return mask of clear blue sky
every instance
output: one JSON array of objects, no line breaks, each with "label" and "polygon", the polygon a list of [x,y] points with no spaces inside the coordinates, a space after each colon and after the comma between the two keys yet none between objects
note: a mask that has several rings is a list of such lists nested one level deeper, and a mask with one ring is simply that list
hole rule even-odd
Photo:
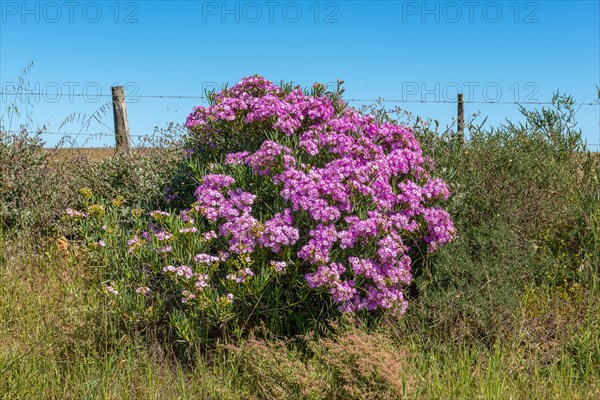
[{"label": "clear blue sky", "polygon": [[[467,1],[445,2],[399,1],[207,1],[36,1],[0,1],[0,79],[5,93],[11,93],[22,68],[32,60],[35,64],[28,78],[31,92],[42,92],[42,96],[28,98],[33,104],[34,126],[46,125],[55,132],[70,113],[92,113],[111,98],[94,96],[98,91],[109,96],[112,84],[126,84],[131,134],[147,134],[169,122],[184,122],[190,110],[203,100],[136,98],[136,95],[202,95],[204,88],[227,82],[233,84],[245,76],[257,73],[275,81],[284,80],[307,86],[317,81],[327,83],[343,78],[348,98],[360,99],[441,100],[454,101],[459,86],[468,101],[548,101],[556,90],[573,95],[578,102],[594,102],[600,79],[600,9],[598,1]],[[456,115],[456,104],[406,103],[403,107],[417,114],[438,119],[443,127]],[[515,105],[466,104],[466,114],[481,111],[493,125],[519,116]],[[589,143],[600,144],[599,106],[582,106],[576,117]],[[86,146],[112,145],[113,138],[88,139]],[[15,101],[15,95],[0,95],[2,109]],[[109,131],[107,127],[94,122],[87,133]],[[63,132],[78,132],[79,124],[64,125]],[[112,128],[111,110],[102,121]],[[48,144],[53,146],[58,136],[47,135]]]}]

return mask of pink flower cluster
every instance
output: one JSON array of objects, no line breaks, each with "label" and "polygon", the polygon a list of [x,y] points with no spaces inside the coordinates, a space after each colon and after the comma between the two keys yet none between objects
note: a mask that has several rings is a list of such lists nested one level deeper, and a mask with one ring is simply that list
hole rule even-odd
[{"label": "pink flower cluster", "polygon": [[139,294],[146,295],[148,295],[151,291],[151,289],[147,287],[143,286],[145,287],[138,287],[135,292]]},{"label": "pink flower cluster", "polygon": [[302,126],[304,121],[309,121],[314,124],[322,122],[333,116],[334,110],[329,99],[325,97],[317,98],[304,96],[300,88],[286,94],[278,87],[262,77],[247,77],[230,89],[215,95],[215,103],[209,107],[197,106],[188,117],[186,123],[186,127],[202,127],[198,132],[207,140],[207,144],[211,145],[211,137],[214,132],[211,126],[216,121],[235,121],[239,119],[246,124],[268,121],[273,128],[290,135],[296,132]]},{"label": "pink flower cluster", "polygon": [[229,280],[235,281],[237,283],[245,283],[246,281],[254,276],[254,274],[249,268],[245,268],[235,272],[237,273],[227,275],[226,278]]},{"label": "pink flower cluster", "polygon": [[274,167],[279,165],[281,159],[283,162],[283,167],[287,168],[295,166],[295,160],[291,153],[290,149],[275,142],[270,140],[265,140],[260,147],[255,153],[251,154],[247,152],[231,153],[226,156],[226,163],[231,165],[244,164],[251,167],[255,174],[263,176],[271,174]]},{"label": "pink flower cluster", "polygon": [[[187,125],[205,146],[213,147],[215,138],[229,125],[255,124],[275,132],[255,152],[243,151],[226,155],[225,163],[232,168],[250,168],[254,174],[270,178],[280,196],[290,206],[263,223],[252,216],[252,207],[257,195],[230,187],[236,183],[233,177],[221,174],[206,175],[196,192],[195,209],[211,222],[220,224],[219,234],[229,238],[229,250],[234,253],[251,253],[259,246],[279,253],[283,248],[298,245],[296,255],[311,272],[304,275],[309,287],[327,289],[342,311],[353,312],[360,310],[391,309],[400,316],[407,307],[402,288],[411,282],[411,266],[410,249],[416,240],[424,241],[431,252],[452,240],[456,233],[449,214],[435,203],[449,199],[449,188],[442,179],[430,177],[431,163],[423,155],[418,142],[409,128],[389,123],[380,123],[372,115],[364,115],[348,107],[338,111],[330,98],[307,96],[299,88],[287,92],[261,77],[244,78],[240,83],[216,95],[210,107],[196,107],[187,119]],[[300,230],[294,225],[295,213],[302,213],[310,218],[307,237],[300,237]],[[297,138],[297,151],[276,141],[276,136]],[[248,276],[240,273],[230,275],[230,279],[243,280]],[[270,263],[275,269],[283,271],[288,264]],[[361,258],[351,255],[364,254]]]},{"label": "pink flower cluster", "polygon": [[[298,240],[299,234],[298,229],[292,226],[293,222],[291,210],[287,209],[282,213],[275,214],[272,219],[266,221],[264,225],[251,215],[252,205],[257,196],[239,189],[229,189],[225,195],[224,190],[236,181],[231,177],[226,175],[206,175],[195,193],[196,197],[195,209],[212,222],[223,221],[219,230],[220,235],[229,237],[229,250],[235,254],[252,253],[257,245],[270,249],[274,252],[280,252],[282,246],[291,246]],[[205,235],[207,239],[214,238],[216,234],[212,231]]]},{"label": "pink flower cluster", "polygon": [[[193,286],[193,290],[197,293],[203,291],[208,285],[209,276],[208,275],[195,272],[188,266],[184,265],[177,267],[170,265],[163,268],[163,272],[164,272],[173,279],[178,279],[189,286]],[[196,294],[186,289],[182,291],[182,302],[186,303],[195,298]]]},{"label": "pink flower cluster", "polygon": [[169,213],[164,211],[158,210],[154,210],[149,213],[149,215],[153,218],[158,220],[164,218],[169,217],[170,215]]},{"label": "pink flower cluster", "polygon": [[68,207],[65,211],[66,215],[71,219],[80,219],[87,218],[87,214],[81,211],[76,210],[69,208]]},{"label": "pink flower cluster", "polygon": [[199,254],[197,254],[194,258],[197,263],[201,264],[210,265],[216,263],[220,261],[219,257],[213,256],[203,253]]},{"label": "pink flower cluster", "polygon": [[138,237],[133,237],[127,241],[127,245],[129,246],[129,253],[133,253],[144,245],[144,241],[143,243]]},{"label": "pink flower cluster", "polygon": [[285,272],[287,268],[287,262],[283,261],[276,261],[272,260],[274,261],[270,261],[270,265],[273,269],[275,272],[280,274]]},{"label": "pink flower cluster", "polygon": [[282,246],[289,246],[294,244],[299,238],[299,230],[293,226],[293,220],[290,209],[285,209],[283,214],[279,213],[275,214],[273,218],[265,222],[263,232],[259,238],[259,242],[262,247],[270,248],[273,252],[277,253],[281,251]]}]

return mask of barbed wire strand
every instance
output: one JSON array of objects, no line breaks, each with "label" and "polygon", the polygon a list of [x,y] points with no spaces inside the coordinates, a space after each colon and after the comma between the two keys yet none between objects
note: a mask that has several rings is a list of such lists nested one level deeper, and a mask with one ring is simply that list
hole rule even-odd
[{"label": "barbed wire strand", "polygon": [[[456,104],[458,100],[430,100],[424,99],[420,100],[412,99],[396,99],[378,98],[376,99],[347,99],[348,102],[368,102],[375,103],[379,102],[386,103],[411,103]],[[550,101],[474,101],[465,100],[464,104],[481,104],[530,105],[553,105],[554,103]],[[136,99],[150,98],[165,99],[198,99],[207,100],[207,96],[175,95],[135,95],[127,98],[130,102]],[[84,94],[71,94],[63,96],[67,98],[72,97],[86,97],[90,98],[107,97],[112,97],[112,95],[103,95],[101,94],[92,96]],[[0,95],[31,96],[46,96],[49,94],[37,93],[25,93],[21,94],[15,93],[8,93],[0,92]],[[600,102],[577,102],[572,105],[583,106],[600,106]]]}]

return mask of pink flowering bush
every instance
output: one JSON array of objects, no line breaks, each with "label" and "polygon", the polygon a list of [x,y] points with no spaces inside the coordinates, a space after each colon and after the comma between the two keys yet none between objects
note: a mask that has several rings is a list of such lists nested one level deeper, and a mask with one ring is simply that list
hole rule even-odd
[{"label": "pink flowering bush", "polygon": [[[408,128],[380,121],[349,108],[338,93],[325,93],[322,85],[316,84],[309,93],[284,85],[280,87],[255,75],[213,96],[209,107],[197,106],[186,120],[190,133],[184,153],[187,165],[199,184],[185,194],[187,188],[168,188],[169,196],[181,199],[192,196],[186,209],[155,210],[136,218],[122,216],[109,222],[118,226],[123,236],[108,238],[99,227],[106,220],[91,226],[85,210],[70,210],[69,218],[85,221],[89,241],[106,243],[106,247],[94,247],[112,266],[108,283],[118,294],[110,297],[140,314],[151,305],[156,318],[168,318],[178,337],[190,341],[201,330],[205,338],[230,332],[241,334],[251,326],[266,321],[287,333],[297,332],[299,325],[322,322],[336,313],[386,313],[398,317],[407,309],[405,290],[411,283],[414,268],[419,267],[416,255],[432,252],[454,239],[456,232],[443,204],[450,197],[448,186],[433,175],[432,163],[423,155],[418,142]],[[134,300],[117,300],[129,292]]]},{"label": "pink flowering bush", "polygon": [[[322,94],[323,88],[316,84],[312,95],[305,95],[300,88],[284,90],[259,76],[245,78],[237,85],[214,96],[212,106],[195,108],[186,121],[192,131],[200,153],[224,156],[227,174],[206,174],[196,192],[195,210],[208,220],[220,226],[220,234],[229,239],[229,250],[234,253],[253,253],[257,247],[269,248],[275,255],[288,248],[288,256],[304,273],[308,287],[329,292],[334,303],[344,312],[389,309],[399,316],[407,307],[402,288],[411,283],[411,248],[423,242],[430,253],[453,239],[455,230],[448,214],[439,204],[449,198],[448,186],[441,180],[431,177],[431,168],[412,133],[405,127],[376,121],[374,117],[362,115],[345,105],[344,101]],[[269,198],[280,208],[271,218],[257,219],[253,207],[258,195],[236,186],[235,176],[239,170],[255,175],[255,182],[268,186]]]}]

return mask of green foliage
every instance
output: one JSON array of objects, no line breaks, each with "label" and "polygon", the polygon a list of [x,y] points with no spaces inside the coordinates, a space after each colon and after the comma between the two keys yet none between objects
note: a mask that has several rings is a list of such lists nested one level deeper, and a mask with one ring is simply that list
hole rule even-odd
[{"label": "green foliage", "polygon": [[[130,206],[125,196],[118,196],[111,200],[95,195],[90,188],[82,188],[80,199],[80,208],[88,218],[63,216],[67,225],[78,232],[85,245],[82,249],[94,265],[101,266],[99,277],[108,300],[110,312],[125,331],[150,332],[162,339],[162,344],[188,359],[201,349],[214,348],[214,344],[242,340],[258,323],[265,323],[270,332],[288,336],[314,328],[319,328],[317,322],[326,320],[325,311],[309,305],[326,301],[326,297],[307,291],[302,273],[291,265],[287,274],[278,274],[266,261],[245,255],[231,255],[228,259],[215,260],[204,266],[195,259],[195,255],[209,252],[224,238],[207,238],[200,234],[209,232],[211,227],[206,221],[186,222],[174,215],[148,213]],[[246,282],[239,283],[227,277],[246,268],[252,268],[255,272],[254,277]],[[174,270],[170,272],[164,271],[167,265],[176,268],[182,265],[190,267],[190,277],[186,279],[183,268],[180,275]],[[206,282],[207,287],[199,293],[196,282]],[[194,298],[184,299],[186,291],[194,294]],[[189,216],[196,219],[197,213],[192,211]]]},{"label": "green foliage", "polygon": [[43,130],[32,134],[23,128],[18,134],[10,134],[0,130],[0,228],[6,232],[12,231],[51,235],[63,232],[59,221],[65,209],[78,205],[78,190],[82,187],[90,187],[97,193],[109,198],[115,197],[117,192],[127,196],[128,205],[150,207],[163,203],[163,187],[180,163],[180,153],[172,143],[161,144],[162,147],[138,148],[128,153],[115,153],[99,161],[76,150],[44,149]]},{"label": "green foliage", "polygon": [[565,279],[587,286],[598,272],[600,250],[598,216],[600,208],[600,157],[586,150],[574,121],[573,99],[557,95],[551,108],[532,111],[521,108],[525,121],[517,124],[510,122],[496,129],[485,130],[471,122],[469,140],[465,143],[456,142],[451,133],[440,135],[433,131],[429,122],[418,121],[414,129],[426,153],[432,156],[441,175],[451,185],[452,193],[449,209],[459,233],[457,240],[433,256],[423,274],[416,278],[415,295],[404,322],[422,334],[432,329],[439,337],[450,337],[460,341],[482,340],[490,343],[511,332],[517,321],[515,312],[523,295],[533,286],[546,282],[551,285],[562,284]]}]

